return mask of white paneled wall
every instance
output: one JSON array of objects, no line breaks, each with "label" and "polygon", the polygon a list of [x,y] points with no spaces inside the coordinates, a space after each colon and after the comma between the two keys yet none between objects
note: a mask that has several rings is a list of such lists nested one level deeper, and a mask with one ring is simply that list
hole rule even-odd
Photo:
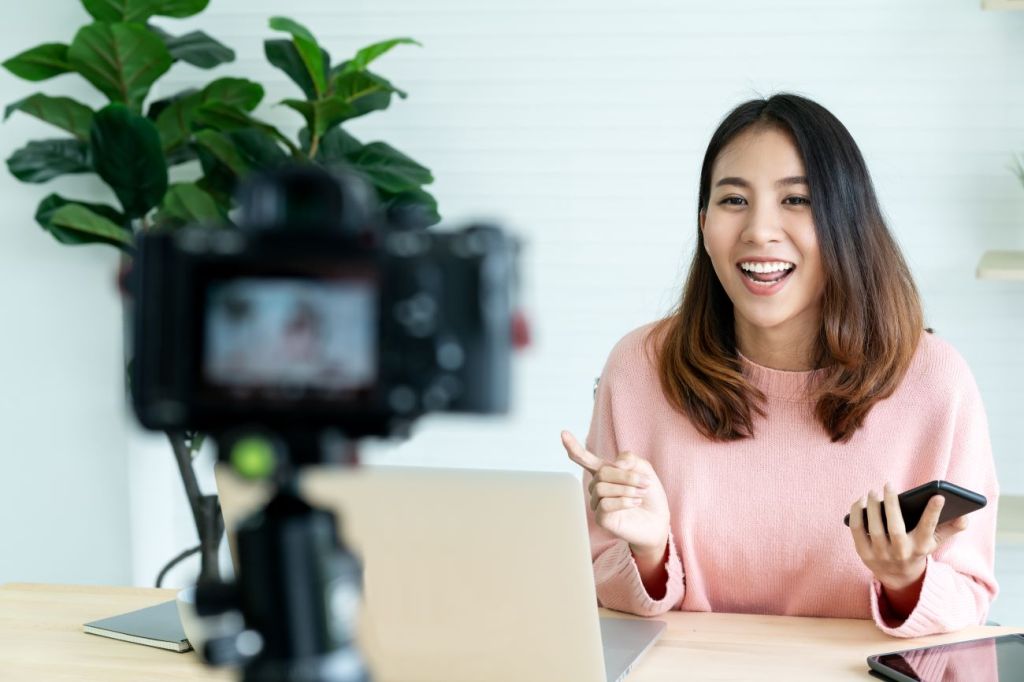
[{"label": "white paneled wall", "polygon": [[[978,0],[802,0],[697,2],[693,0],[474,0],[291,0],[212,0],[210,8],[196,20],[161,22],[172,33],[199,27],[235,48],[239,60],[210,74],[180,65],[159,84],[163,96],[216,75],[241,75],[265,82],[269,93],[260,114],[291,131],[299,124],[290,111],[271,104],[297,93],[284,76],[267,65],[261,50],[269,15],[286,14],[308,25],[337,60],[370,42],[394,36],[414,36],[424,47],[400,47],[379,61],[378,70],[411,96],[351,127],[359,138],[386,140],[434,170],[442,213],[451,225],[481,217],[494,218],[525,237],[523,298],[532,320],[535,344],[518,358],[515,411],[508,419],[433,418],[422,423],[415,439],[401,446],[366,448],[374,462],[570,470],[556,436],[562,427],[585,433],[590,415],[592,383],[613,343],[626,331],[666,312],[676,298],[694,242],[697,178],[704,147],[722,115],[743,100],[785,89],[819,100],[845,122],[862,147],[893,230],[906,250],[926,302],[929,323],[961,350],[976,373],[990,416],[993,441],[1004,491],[1024,494],[1024,460],[1017,449],[1024,410],[1024,285],[976,281],[973,272],[982,250],[1024,247],[1024,190],[1009,169],[1013,152],[1024,149],[1024,13],[982,12]],[[147,583],[163,560],[193,541],[179,485],[159,446],[133,447],[129,458],[136,502],[132,506],[135,581]],[[35,235],[19,238],[18,248],[32,248],[63,274],[71,257]],[[33,35],[65,36],[69,17],[40,11]],[[23,400],[42,407],[49,396],[26,380]],[[38,338],[37,358],[46,358],[59,347],[56,339]],[[35,43],[6,27],[10,52]],[[1,82],[8,101],[29,90],[8,78]],[[119,343],[112,319],[92,332]],[[93,421],[117,422],[123,417],[111,406]],[[0,186],[7,197],[26,192],[5,178]]]}]

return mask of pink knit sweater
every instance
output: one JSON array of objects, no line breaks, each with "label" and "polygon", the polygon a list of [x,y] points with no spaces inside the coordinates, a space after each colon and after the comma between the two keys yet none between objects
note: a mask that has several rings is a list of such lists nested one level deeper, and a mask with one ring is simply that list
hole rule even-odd
[{"label": "pink knit sweater", "polygon": [[[754,418],[754,438],[730,442],[710,442],[666,402],[644,341],[650,325],[629,333],[611,350],[598,389],[586,448],[607,460],[626,450],[649,460],[665,488],[671,513],[667,588],[663,599],[653,600],[643,585],[627,544],[595,525],[588,505],[593,563],[599,602],[605,607],[651,617],[675,608],[683,610],[873,619],[882,631],[897,637],[925,636],[983,622],[997,589],[993,574],[997,487],[985,414],[974,379],[965,362],[949,344],[924,332],[910,368],[895,394],[875,405],[849,443],[833,443],[815,416],[806,390],[816,373],[772,370],[743,358],[745,375],[767,395],[766,416]],[[986,495],[989,506],[970,515],[970,525],[929,557],[918,603],[904,622],[889,622],[881,586],[860,560],[843,519],[853,501],[890,481],[898,492],[935,479],[944,479]]]}]

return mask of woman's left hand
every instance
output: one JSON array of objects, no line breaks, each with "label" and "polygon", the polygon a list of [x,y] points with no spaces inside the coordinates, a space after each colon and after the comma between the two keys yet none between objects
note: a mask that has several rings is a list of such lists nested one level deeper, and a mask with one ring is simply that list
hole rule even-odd
[{"label": "woman's left hand", "polygon": [[[897,497],[891,486],[886,483],[882,500],[874,490],[854,503],[850,510],[850,529],[859,557],[887,591],[894,593],[902,592],[915,585],[923,576],[927,557],[953,536],[967,528],[967,519],[964,515],[939,526],[938,522],[945,499],[940,495],[935,495],[929,501],[916,527],[907,533]],[[882,512],[883,504],[888,532],[883,527]],[[866,508],[868,523],[864,528],[863,517]]]}]

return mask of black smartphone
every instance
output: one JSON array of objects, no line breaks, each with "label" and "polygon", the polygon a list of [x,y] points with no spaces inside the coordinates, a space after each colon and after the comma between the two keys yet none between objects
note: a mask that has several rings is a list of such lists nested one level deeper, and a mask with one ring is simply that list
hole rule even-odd
[{"label": "black smartphone", "polygon": [[[939,525],[984,507],[987,503],[985,496],[943,480],[935,480],[901,493],[898,498],[907,533],[913,530],[919,522],[929,500],[936,495],[941,495],[946,499],[939,518]],[[884,504],[881,509],[883,526],[887,530]],[[867,510],[864,509],[864,528],[868,527]],[[844,523],[849,527],[850,515],[844,516]]]}]

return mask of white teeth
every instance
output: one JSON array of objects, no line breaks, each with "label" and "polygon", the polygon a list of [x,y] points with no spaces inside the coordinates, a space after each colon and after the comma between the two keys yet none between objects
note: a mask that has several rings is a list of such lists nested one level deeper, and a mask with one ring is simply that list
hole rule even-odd
[{"label": "white teeth", "polygon": [[768,273],[789,270],[795,267],[792,263],[784,262],[741,262],[740,267],[745,271],[759,273]]}]

